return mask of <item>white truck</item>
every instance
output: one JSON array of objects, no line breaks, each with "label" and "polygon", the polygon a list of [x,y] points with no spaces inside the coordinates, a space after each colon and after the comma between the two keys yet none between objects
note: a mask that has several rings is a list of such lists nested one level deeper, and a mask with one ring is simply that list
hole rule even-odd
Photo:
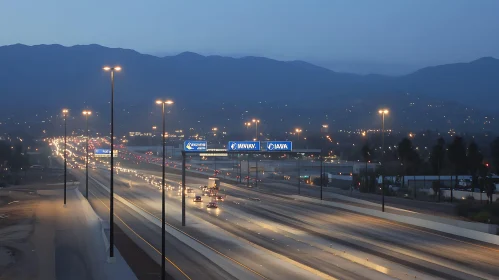
[{"label": "white truck", "polygon": [[220,180],[217,178],[208,178],[208,189],[214,189],[219,190],[220,188]]}]

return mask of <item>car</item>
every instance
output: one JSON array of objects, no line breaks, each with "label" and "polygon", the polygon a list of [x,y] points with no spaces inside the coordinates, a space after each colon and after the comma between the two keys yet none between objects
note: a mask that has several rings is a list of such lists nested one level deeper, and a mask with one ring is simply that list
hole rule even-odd
[{"label": "car", "polygon": [[220,195],[217,195],[216,198],[217,201],[224,201],[224,197]]},{"label": "car", "polygon": [[186,193],[188,193],[189,194],[194,192],[192,188],[187,188]]},{"label": "car", "polygon": [[207,208],[218,208],[218,206],[216,202],[211,202],[207,204]]},{"label": "car", "polygon": [[202,202],[203,201],[201,196],[195,196],[195,199],[194,197],[193,202]]}]

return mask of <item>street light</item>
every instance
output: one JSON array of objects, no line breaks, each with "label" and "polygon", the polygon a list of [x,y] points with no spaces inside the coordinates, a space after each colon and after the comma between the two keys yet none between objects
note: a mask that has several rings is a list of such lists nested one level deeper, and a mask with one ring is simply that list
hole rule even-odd
[{"label": "street light", "polygon": [[[173,101],[169,100],[157,100],[155,103],[162,106],[162,264],[161,279],[166,279],[165,268],[165,230],[166,232],[165,225],[165,163],[166,159],[165,146],[166,137],[165,116],[165,105],[170,105],[174,103]],[[185,206],[185,194],[183,189],[182,192],[182,202]]]},{"label": "street light", "polygon": [[253,119],[252,122],[255,123],[256,131],[256,142],[258,139],[258,123],[261,121],[257,119]]},{"label": "street light", "polygon": [[92,113],[92,112],[88,110],[85,110],[81,113],[85,116],[86,122],[86,167],[85,165],[86,171],[86,197],[88,201],[88,160],[89,162],[88,155],[88,149],[89,135],[88,122],[88,118]]},{"label": "street light", "polygon": [[110,149],[111,150],[110,167],[110,249],[109,262],[114,262],[114,157],[114,97],[114,73],[115,71],[119,72],[123,69],[119,66],[112,67],[106,66],[102,69],[110,72],[111,76],[111,121]]},{"label": "street light", "polygon": [[302,131],[302,129],[296,128],[295,131],[298,135],[298,142],[300,139],[300,134]]},{"label": "street light", "polygon": [[153,144],[153,138],[155,134],[155,132],[157,128],[156,126],[152,126],[152,135],[151,135],[149,143],[151,147]]},{"label": "street light", "polygon": [[382,171],[383,171],[382,178],[382,212],[384,212],[385,205],[384,196],[384,188],[385,184],[384,171],[384,153],[385,155],[384,148],[384,138],[385,130],[384,126],[385,116],[390,112],[386,109],[382,109],[378,112],[382,117],[382,156],[381,160],[383,168]]},{"label": "street light", "polygon": [[62,112],[64,120],[64,207],[66,206],[66,202],[67,184],[67,124],[67,117],[69,110],[67,109],[63,109]]},{"label": "street light", "polygon": [[245,125],[247,129],[247,133],[249,130],[250,125],[251,127],[251,122],[245,122],[244,125]]}]

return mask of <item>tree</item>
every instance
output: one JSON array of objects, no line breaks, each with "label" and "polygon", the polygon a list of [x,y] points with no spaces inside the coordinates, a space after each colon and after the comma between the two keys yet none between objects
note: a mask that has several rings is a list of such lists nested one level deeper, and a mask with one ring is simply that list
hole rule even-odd
[{"label": "tree", "polygon": [[496,172],[499,172],[499,136],[492,141],[492,142],[490,146],[491,150],[491,154],[492,162],[495,167]]},{"label": "tree", "polygon": [[481,164],[482,166],[483,156],[481,152],[480,152],[477,144],[473,141],[472,141],[468,147],[468,152],[467,156],[468,168],[472,177],[472,192],[474,191],[473,190],[476,186],[478,182],[478,173],[479,169]]},{"label": "tree", "polygon": [[22,145],[19,144],[14,147],[14,150],[12,154],[11,153],[11,158],[9,162],[11,170],[14,172],[17,172],[23,169],[25,169],[26,170],[29,165],[29,159],[28,157],[23,151]]},{"label": "tree", "polygon": [[[449,161],[452,163],[455,175],[459,175],[465,173],[467,168],[467,162],[466,149],[464,141],[462,137],[456,136],[453,141],[448,147],[448,153],[447,153]],[[453,200],[453,189],[454,187],[451,183],[451,203]],[[457,176],[456,181],[457,183]]]},{"label": "tree", "polygon": [[434,174],[439,175],[444,165],[445,156],[446,152],[445,147],[445,141],[441,136],[437,141],[437,143],[432,149],[430,156],[430,161]]},{"label": "tree", "polygon": [[493,195],[495,191],[495,185],[492,181],[488,180],[487,179],[485,186],[485,190],[487,194],[488,199],[489,197],[489,202],[492,203],[493,201]]},{"label": "tree", "polygon": [[467,169],[467,161],[466,148],[465,143],[462,137],[458,136],[456,136],[453,140],[453,142],[449,145],[448,150],[448,157],[449,161],[453,164],[454,170],[456,175],[461,175],[466,173]]},{"label": "tree", "polygon": [[407,173],[409,169],[409,162],[411,158],[413,151],[412,141],[407,138],[404,138],[399,144],[397,148],[397,152],[400,160],[404,167],[404,175],[407,175]]},{"label": "tree", "polygon": [[[397,153],[398,151],[399,158],[402,163],[404,167],[404,175],[409,175],[410,173],[415,176],[417,172],[419,166],[421,162],[419,155],[414,149],[411,142],[408,138],[404,138],[399,144],[397,148]],[[414,184],[413,192],[414,190],[414,195],[416,195],[416,189]]]},{"label": "tree", "polygon": [[369,145],[367,141],[366,142],[361,149],[361,151],[362,157],[365,163],[365,168],[364,181],[365,187],[367,186],[368,178],[368,170],[367,165],[368,167],[368,163],[371,159],[372,155],[372,150]]},{"label": "tree", "polygon": [[430,163],[432,167],[434,174],[438,175],[438,182],[433,182],[432,186],[434,191],[437,196],[438,201],[440,201],[440,190],[441,184],[440,177],[440,173],[444,165],[445,156],[446,152],[445,147],[445,141],[441,136],[437,141],[437,143],[432,149],[430,157]]},{"label": "tree", "polygon": [[486,183],[487,183],[487,176],[489,172],[488,166],[485,164],[481,164],[479,167],[478,171],[480,178],[479,189],[480,187],[480,201],[482,201],[482,193],[484,192]]},{"label": "tree", "polygon": [[12,152],[9,144],[5,141],[0,141],[0,165],[4,163],[5,161],[9,161],[11,158],[11,154]]}]

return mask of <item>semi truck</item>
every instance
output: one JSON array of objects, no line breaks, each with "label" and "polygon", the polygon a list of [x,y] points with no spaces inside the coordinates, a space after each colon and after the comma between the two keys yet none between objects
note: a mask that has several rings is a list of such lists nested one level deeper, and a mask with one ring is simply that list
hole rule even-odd
[{"label": "semi truck", "polygon": [[214,189],[219,190],[220,188],[220,180],[217,178],[210,178],[212,177],[208,178],[208,183],[207,185],[209,189]]}]

